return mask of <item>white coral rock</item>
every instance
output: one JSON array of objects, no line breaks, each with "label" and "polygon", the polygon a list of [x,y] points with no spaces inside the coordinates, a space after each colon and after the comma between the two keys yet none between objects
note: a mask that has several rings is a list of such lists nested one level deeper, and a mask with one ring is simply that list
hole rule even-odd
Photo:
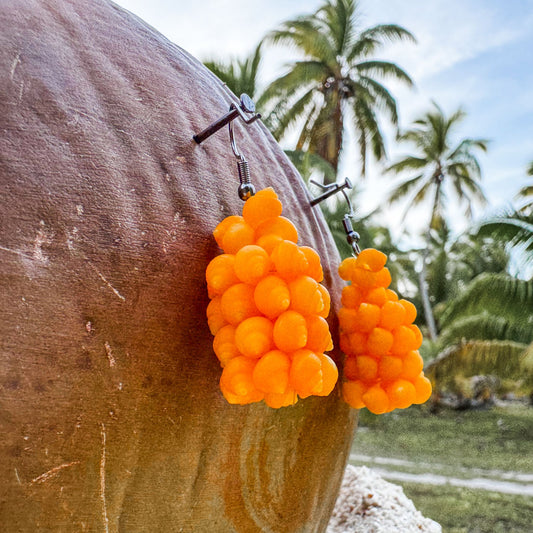
[{"label": "white coral rock", "polygon": [[348,465],[346,469],[338,498],[326,533],[391,533],[395,532],[404,533],[442,533],[441,525],[432,520],[424,517],[415,507],[412,501],[405,496],[402,488],[384,480],[376,473],[364,466],[358,467]]}]

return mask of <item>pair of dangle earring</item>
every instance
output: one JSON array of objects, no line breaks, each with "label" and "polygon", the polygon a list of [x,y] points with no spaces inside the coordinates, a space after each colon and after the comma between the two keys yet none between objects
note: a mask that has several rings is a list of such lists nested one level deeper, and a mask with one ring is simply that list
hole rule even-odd
[{"label": "pair of dangle earring", "polygon": [[[208,326],[214,336],[213,349],[223,368],[219,387],[230,404],[247,404],[263,401],[273,409],[288,406],[311,395],[328,396],[338,380],[338,370],[332,359],[324,353],[334,348],[327,319],[330,305],[330,294],[321,284],[323,276],[319,255],[311,248],[298,245],[298,233],[293,223],[282,215],[282,205],[272,187],[256,192],[251,182],[248,162],[236,147],[231,120],[240,115],[249,123],[257,119],[259,115],[244,116],[255,111],[243,94],[239,108],[233,103],[228,114],[216,123],[229,123],[231,149],[236,157],[240,181],[239,196],[245,202],[241,216],[229,216],[216,226],[213,235],[223,253],[212,260],[205,271],[210,302],[207,309]],[[339,276],[350,283],[342,291],[342,307],[339,311],[340,347],[346,355],[342,388],[345,401],[354,408],[366,407],[373,413],[380,414],[426,401],[431,393],[431,384],[422,371],[423,362],[417,350],[423,341],[420,331],[413,323],[416,316],[416,307],[389,288],[391,277],[386,265],[387,256],[376,249],[359,250],[359,236],[352,226],[353,208],[346,190],[352,187],[348,178],[344,183],[322,186],[322,194],[310,202],[313,206],[340,191],[346,199],[349,209],[342,221],[353,255],[340,263]],[[209,128],[194,138],[201,137]]]}]

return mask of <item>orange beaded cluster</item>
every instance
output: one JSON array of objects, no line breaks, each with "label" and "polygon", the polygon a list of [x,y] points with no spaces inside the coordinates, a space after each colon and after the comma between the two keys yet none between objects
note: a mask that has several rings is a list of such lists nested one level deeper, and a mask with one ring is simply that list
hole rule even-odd
[{"label": "orange beaded cluster", "polygon": [[281,216],[282,205],[273,189],[266,188],[247,200],[243,208],[243,216],[229,216],[214,229],[214,237],[224,253],[214,258],[207,267],[206,277],[210,302],[207,309],[208,324],[214,337],[213,347],[223,369],[219,387],[227,401],[233,404],[247,404],[264,400],[270,407],[277,408],[294,404],[298,399],[313,395],[326,396],[332,391],[338,378],[337,366],[324,352],[333,349],[332,340],[326,318],[329,313],[330,299],[328,292],[321,284],[323,273],[318,254],[311,248],[297,245],[298,233],[292,222]]},{"label": "orange beaded cluster", "polygon": [[387,255],[375,249],[365,249],[355,258],[344,259],[339,268],[341,278],[352,283],[342,290],[342,307],[338,314],[340,326],[340,346],[346,356],[344,368],[345,382],[343,386],[343,394],[347,403],[355,408],[367,407],[372,413],[381,414],[400,408],[405,408],[414,403],[422,404],[431,396],[431,384],[422,371],[423,361],[417,350],[422,342],[421,332],[413,322],[416,317],[416,308],[412,303],[398,298],[397,294],[388,288],[391,281],[389,270],[385,266]]}]

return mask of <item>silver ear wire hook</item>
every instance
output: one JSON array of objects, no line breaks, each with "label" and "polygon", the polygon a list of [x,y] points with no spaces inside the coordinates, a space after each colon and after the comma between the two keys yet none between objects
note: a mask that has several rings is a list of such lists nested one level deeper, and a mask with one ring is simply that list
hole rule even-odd
[{"label": "silver ear wire hook", "polygon": [[353,228],[351,219],[355,217],[355,212],[350,198],[347,192],[347,189],[352,189],[352,185],[349,179],[347,177],[344,182],[339,184],[335,183],[326,186],[313,180],[310,180],[311,183],[320,187],[324,192],[319,196],[311,200],[310,204],[313,206],[319,203],[337,193],[341,191],[349,207],[349,212],[345,214],[342,223],[347,236],[347,242],[351,247],[354,255],[357,256],[361,251],[358,243],[360,239],[360,236]]},{"label": "silver ear wire hook", "polygon": [[233,127],[233,123],[229,121],[229,133],[231,148],[237,160],[237,165],[240,183],[238,189],[238,193],[241,200],[245,201],[256,193],[255,188],[251,181],[249,166],[248,162],[244,156],[239,151],[235,141]]},{"label": "silver ear wire hook", "polygon": [[345,182],[340,184],[334,183],[335,184],[324,185],[314,180],[308,180],[313,184],[321,188],[324,192],[319,196],[311,200],[310,205],[314,206],[319,203],[337,193],[342,191],[351,208],[351,204],[345,192],[345,189],[352,189],[352,184],[348,178],[345,178]]},{"label": "silver ear wire hook", "polygon": [[240,117],[246,124],[250,124],[262,117],[260,113],[255,113],[255,105],[252,99],[248,95],[243,93],[240,97],[239,104],[233,103],[230,106],[229,112],[214,122],[198,134],[192,135],[195,142],[199,144],[219,130],[227,124],[232,122],[235,118]]}]

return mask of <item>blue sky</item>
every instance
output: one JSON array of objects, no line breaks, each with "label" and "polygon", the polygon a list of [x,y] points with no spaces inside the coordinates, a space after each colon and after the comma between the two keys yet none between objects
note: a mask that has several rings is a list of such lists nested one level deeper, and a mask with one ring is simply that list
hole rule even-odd
[{"label": "blue sky", "polygon": [[[383,51],[382,57],[396,62],[410,74],[416,83],[416,90],[410,90],[387,83],[399,103],[401,125],[406,127],[435,101],[447,112],[452,112],[460,106],[469,114],[456,135],[490,139],[490,149],[487,155],[481,155],[485,190],[490,202],[490,210],[510,203],[514,195],[527,181],[526,166],[533,158],[533,0],[360,0],[363,27],[381,23],[397,23],[410,30],[417,38],[419,44],[396,44]],[[281,22],[298,15],[313,12],[322,2],[313,0],[202,0],[195,2],[179,0],[120,0],[116,2],[141,17],[175,43],[200,59],[243,56],[251,52],[261,38]],[[380,178],[383,168],[374,163],[365,184],[367,205],[379,203],[390,180]],[[267,50],[263,71],[263,79],[268,82],[283,70],[283,63],[288,57],[287,49]],[[357,183],[358,179],[357,152],[348,147],[341,172]],[[395,146],[390,134],[389,152],[392,160],[407,150]],[[393,226],[397,210],[390,210],[389,221]]]}]

